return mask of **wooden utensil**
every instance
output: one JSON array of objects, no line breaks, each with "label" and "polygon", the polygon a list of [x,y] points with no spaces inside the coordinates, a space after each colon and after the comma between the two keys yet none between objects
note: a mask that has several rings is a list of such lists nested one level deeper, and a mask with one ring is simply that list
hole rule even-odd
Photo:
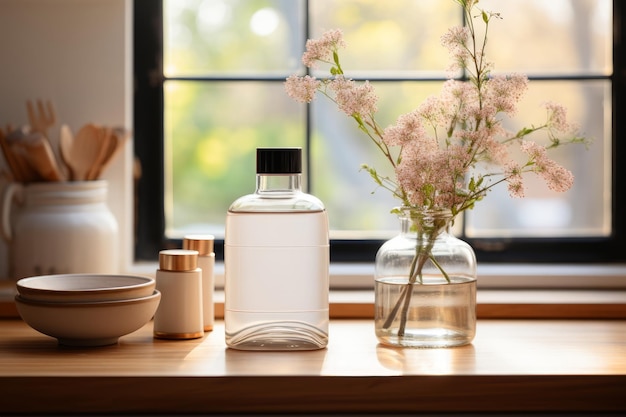
[{"label": "wooden utensil", "polygon": [[3,129],[0,129],[0,147],[4,156],[11,173],[14,181],[18,182],[23,181],[22,174],[17,158],[14,154],[9,143],[8,142],[5,134]]},{"label": "wooden utensil", "polygon": [[25,156],[30,166],[38,175],[41,180],[50,181],[61,181],[63,177],[52,148],[46,137],[42,134],[37,132],[28,136],[22,141],[18,143],[26,151]]},{"label": "wooden utensil", "polygon": [[102,169],[102,165],[105,160],[111,144],[112,129],[109,127],[98,127],[98,134],[96,139],[99,144],[100,150],[92,168],[89,172],[87,178],[89,180],[96,180],[100,175]]},{"label": "wooden utensil", "polygon": [[24,126],[13,130],[7,135],[6,140],[15,165],[17,174],[15,178],[19,178],[19,182],[30,182],[40,180],[39,175],[35,169],[32,166],[29,159],[28,151],[22,147],[22,143],[31,133],[29,126]]},{"label": "wooden utensil", "polygon": [[48,137],[47,132],[48,128],[54,125],[56,121],[56,118],[54,108],[50,101],[46,101],[45,106],[41,100],[37,100],[37,112],[36,112],[33,104],[30,100],[26,103],[29,122],[33,132],[39,132]]},{"label": "wooden utensil", "polygon": [[100,178],[100,176],[113,160],[115,156],[124,146],[128,138],[128,132],[123,128],[117,127],[112,129],[111,128],[111,133],[106,151],[104,157],[99,166],[94,179]]},{"label": "wooden utensil", "polygon": [[69,180],[75,180],[75,175],[73,169],[71,165],[71,154],[72,150],[73,142],[74,141],[72,132],[69,126],[63,123],[60,130],[59,147],[61,158],[68,172],[67,176]]},{"label": "wooden utensil", "polygon": [[89,179],[89,175],[94,166],[101,157],[102,148],[98,126],[90,123],[85,125],[79,130],[74,138],[68,161],[74,175],[74,179],[80,181]]}]

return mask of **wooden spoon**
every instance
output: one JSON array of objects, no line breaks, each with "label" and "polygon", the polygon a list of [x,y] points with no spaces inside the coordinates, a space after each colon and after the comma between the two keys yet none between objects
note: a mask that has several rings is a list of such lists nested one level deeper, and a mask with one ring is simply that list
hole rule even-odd
[{"label": "wooden spoon", "polygon": [[67,124],[62,124],[60,131],[59,146],[61,158],[67,168],[69,180],[75,180],[75,175],[73,169],[71,165],[71,154],[74,138],[71,129]]},{"label": "wooden spoon", "polygon": [[97,172],[95,176],[95,179],[99,178],[102,173],[110,164],[113,160],[115,155],[123,148],[128,138],[128,134],[124,128],[117,127],[112,129],[107,148],[105,154]]},{"label": "wooden spoon", "polygon": [[87,178],[89,180],[97,180],[102,170],[102,165],[104,162],[109,151],[111,145],[112,129],[109,127],[98,127],[98,133],[97,140],[99,143],[100,151],[92,168],[89,172]]},{"label": "wooden spoon", "polygon": [[17,143],[26,151],[25,156],[32,169],[36,172],[41,180],[50,181],[61,181],[63,177],[55,156],[47,139],[43,134],[37,132],[27,136],[22,141]]},{"label": "wooden spoon", "polygon": [[85,125],[79,130],[74,138],[68,160],[70,166],[75,180],[79,181],[88,180],[89,174],[100,157],[102,150],[98,126],[90,123]]}]

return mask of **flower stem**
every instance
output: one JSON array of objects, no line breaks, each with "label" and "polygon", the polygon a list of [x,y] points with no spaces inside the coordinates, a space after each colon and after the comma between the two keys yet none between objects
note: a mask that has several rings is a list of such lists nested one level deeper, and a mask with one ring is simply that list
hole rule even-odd
[{"label": "flower stem", "polygon": [[451,281],[449,276],[445,270],[443,268],[432,254],[429,254],[429,258],[433,263],[439,270],[443,275],[447,282],[448,283],[452,282]]},{"label": "flower stem", "polygon": [[[415,282],[414,279],[412,283],[410,279],[406,285],[406,289],[401,314],[400,321],[400,325],[398,331],[398,337],[403,337],[405,334],[408,317],[408,312],[413,292],[412,290]],[[416,254],[416,257],[419,256],[419,259],[416,271],[419,275],[420,279],[420,284],[422,284],[422,274],[421,272],[426,261],[430,256],[430,251],[432,248],[432,243],[429,242],[429,246],[426,251],[426,253],[422,253]],[[398,300],[398,304],[400,304],[401,300]]]},{"label": "flower stem", "polygon": [[398,337],[402,337],[405,335],[409,309],[413,291],[413,285],[419,280],[419,285],[423,284],[422,271],[427,260],[430,259],[434,262],[438,269],[443,272],[446,279],[449,283],[449,278],[442,268],[434,259],[432,251],[435,241],[434,239],[428,239],[428,244],[424,247],[418,243],[416,246],[416,253],[411,263],[409,278],[402,291],[398,300],[383,325],[383,329],[388,329],[396,319],[399,310],[402,308],[400,315],[400,323],[398,331]]}]

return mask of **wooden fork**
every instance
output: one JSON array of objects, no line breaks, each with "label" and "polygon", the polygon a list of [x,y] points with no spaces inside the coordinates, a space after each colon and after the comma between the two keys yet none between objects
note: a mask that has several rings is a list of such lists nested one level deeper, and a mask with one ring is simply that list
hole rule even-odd
[{"label": "wooden fork", "polygon": [[28,117],[31,128],[34,132],[39,132],[43,134],[47,137],[47,130],[56,123],[56,118],[54,108],[50,101],[46,101],[45,106],[41,100],[37,100],[37,112],[36,112],[33,104],[29,99],[27,102],[27,107]]}]

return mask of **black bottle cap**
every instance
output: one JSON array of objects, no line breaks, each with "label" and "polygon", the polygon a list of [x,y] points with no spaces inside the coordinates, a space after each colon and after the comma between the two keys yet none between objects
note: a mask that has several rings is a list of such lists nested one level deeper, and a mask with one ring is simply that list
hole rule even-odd
[{"label": "black bottle cap", "polygon": [[302,148],[257,148],[257,174],[300,174],[302,171]]}]

